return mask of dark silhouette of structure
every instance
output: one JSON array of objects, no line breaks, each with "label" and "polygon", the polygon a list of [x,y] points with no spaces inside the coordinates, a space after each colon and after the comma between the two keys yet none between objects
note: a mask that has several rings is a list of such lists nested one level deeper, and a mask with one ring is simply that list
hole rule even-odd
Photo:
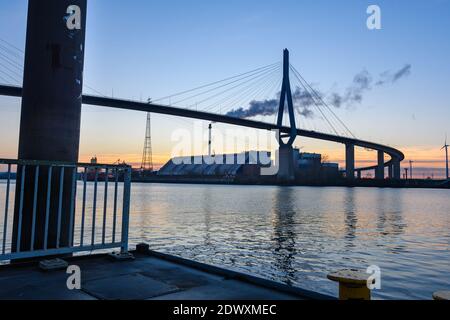
[{"label": "dark silhouette of structure", "polygon": [[[296,135],[299,136],[345,144],[347,150],[346,167],[346,176],[353,180],[356,172],[360,176],[362,171],[372,171],[382,166],[389,169],[389,178],[392,180],[400,180],[401,176],[401,171],[400,164],[405,158],[404,154],[399,150],[392,147],[351,137],[343,136],[296,128]],[[279,131],[281,133],[290,133],[292,128],[285,126],[279,126],[275,124],[246,119],[237,118],[220,114],[175,107],[152,103],[146,103],[121,99],[98,96],[87,95],[83,95],[83,104],[146,112],[156,113],[208,121],[235,125],[265,130]],[[390,156],[391,160],[372,166],[355,168],[354,159],[354,150],[355,146],[379,151]],[[22,88],[11,86],[0,85],[0,94],[7,96],[20,97],[22,94]]]},{"label": "dark silhouette of structure", "polygon": [[147,114],[146,130],[146,134],[144,144],[143,154],[141,167],[141,171],[146,172],[153,172],[154,168],[153,163],[152,146],[151,131],[151,114],[149,111]]},{"label": "dark silhouette of structure", "polygon": [[[293,102],[289,74],[290,69],[289,56],[289,51],[285,48],[283,59],[283,76],[279,107],[278,113],[277,124],[280,128],[283,124],[286,103],[288,113],[290,128],[290,132],[283,134],[279,132],[278,141],[279,145],[278,158],[279,169],[277,177],[280,182],[292,182],[295,178],[293,148],[293,144],[297,136],[297,131],[295,119]],[[282,139],[288,138],[287,143]]]},{"label": "dark silhouette of structure", "polygon": [[441,149],[442,150],[446,149],[445,150],[446,160],[446,179],[448,180],[450,179],[449,176],[449,166],[448,149],[449,145],[447,143],[447,137],[446,137],[444,145]]},{"label": "dark silhouette of structure", "polygon": [[[18,158],[22,160],[37,160],[60,161],[75,163],[78,161],[82,96],[86,11],[87,0],[29,0],[23,87]],[[74,168],[68,168],[65,173],[62,169],[55,170],[50,175],[48,167],[26,169],[19,167],[17,181],[22,181],[27,187],[23,195],[20,191],[22,184],[17,183],[13,233],[13,252],[30,250],[33,243],[37,247],[43,247],[46,204],[47,196],[50,200],[48,236],[47,248],[54,248],[59,237],[61,246],[69,245],[69,209],[71,205],[72,176]],[[39,188],[37,195],[37,213],[36,220],[32,222],[34,188]],[[36,236],[32,238],[32,225],[36,226]],[[23,196],[23,208],[19,208],[20,196]],[[58,212],[58,203],[62,203],[62,211]],[[51,188],[46,190],[47,181],[51,182]],[[61,229],[57,228],[59,218],[61,223]],[[22,226],[22,233],[18,232],[18,226]],[[60,192],[60,185],[64,186]]]}]

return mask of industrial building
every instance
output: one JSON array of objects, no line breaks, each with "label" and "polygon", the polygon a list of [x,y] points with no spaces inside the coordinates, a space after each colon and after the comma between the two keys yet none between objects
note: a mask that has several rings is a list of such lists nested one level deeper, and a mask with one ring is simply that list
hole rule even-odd
[{"label": "industrial building", "polygon": [[299,149],[294,149],[293,155],[294,157],[294,162],[295,176],[297,181],[311,183],[327,181],[332,181],[336,180],[340,178],[339,167],[339,163],[334,163],[322,162],[322,154],[310,153],[301,153]]},{"label": "industrial building", "polygon": [[[261,169],[270,167],[274,164],[271,158],[271,153],[266,151],[262,152],[251,151],[237,154],[226,154],[210,156],[198,156],[176,157],[168,161],[157,173],[158,180],[184,181],[197,182],[217,182],[240,183],[260,183],[273,182],[274,176],[266,176],[261,174]],[[320,181],[336,179],[340,178],[338,164],[332,163],[322,163],[322,157],[320,154],[308,153],[301,153],[299,149],[294,149],[294,154],[293,152],[296,181],[301,182],[313,183]]]},{"label": "industrial building", "polygon": [[180,180],[191,180],[217,182],[256,182],[256,179],[261,176],[261,168],[271,166],[271,152],[245,152],[237,154],[228,154],[205,156],[197,156],[177,157],[170,160],[157,172],[157,177],[176,178]]}]

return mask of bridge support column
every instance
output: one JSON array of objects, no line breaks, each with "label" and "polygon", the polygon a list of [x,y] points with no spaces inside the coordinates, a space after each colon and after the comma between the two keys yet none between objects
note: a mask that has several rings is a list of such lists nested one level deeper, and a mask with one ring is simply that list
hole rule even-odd
[{"label": "bridge support column", "polygon": [[[289,76],[290,72],[289,56],[289,52],[286,48],[283,53],[283,77],[282,86],[280,94],[280,98],[278,114],[277,125],[282,127],[285,108],[287,103],[287,108],[290,126],[290,134],[284,134],[278,133],[279,150],[278,155],[279,159],[278,163],[279,169],[277,176],[278,183],[290,183],[295,181],[295,172],[294,165],[293,144],[297,136],[297,131],[296,126],[295,115]],[[288,138],[287,142],[283,141],[283,138]]]},{"label": "bridge support column", "polygon": [[293,147],[289,145],[280,145],[278,153],[278,160],[279,170],[277,176],[278,182],[283,183],[288,183],[294,181],[295,179],[294,158]]},{"label": "bridge support column", "polygon": [[389,179],[393,179],[393,167],[391,163],[388,167],[388,175]]},{"label": "bridge support column", "polygon": [[362,178],[362,172],[363,171],[359,170],[357,172],[357,179],[361,180]]},{"label": "bridge support column", "polygon": [[[39,160],[73,162],[78,162],[81,114],[83,74],[87,0],[28,0],[28,10],[26,44],[18,157],[22,160]],[[19,210],[15,210],[14,217],[12,251],[30,251],[31,240],[34,185],[38,187],[36,203],[35,239],[34,244],[36,250],[43,249],[46,203],[46,189],[49,172],[48,166],[40,168],[39,175],[35,174],[35,168],[27,167],[25,171],[22,215],[20,220]],[[48,240],[48,248],[55,248],[57,236],[58,199],[61,191],[61,210],[60,246],[65,247],[71,242],[69,229],[72,181],[72,168],[67,168],[65,176],[58,170],[53,170],[51,183]],[[16,209],[19,202],[21,187],[19,182],[16,187]],[[22,171],[19,167],[17,181],[21,181]],[[21,238],[19,244],[17,236],[21,225]],[[64,190],[60,191],[60,176],[64,178],[61,185]],[[35,176],[40,176],[35,185]]]},{"label": "bridge support column", "polygon": [[378,156],[377,167],[375,171],[375,179],[379,180],[383,180],[384,178],[384,152],[379,150],[378,152]]},{"label": "bridge support column", "polygon": [[392,164],[393,170],[393,179],[398,180],[402,179],[401,178],[401,170],[400,161],[397,159],[393,159],[393,166]]},{"label": "bridge support column", "polygon": [[353,144],[346,144],[346,178],[352,181],[355,177],[354,173],[355,171],[355,148]]}]

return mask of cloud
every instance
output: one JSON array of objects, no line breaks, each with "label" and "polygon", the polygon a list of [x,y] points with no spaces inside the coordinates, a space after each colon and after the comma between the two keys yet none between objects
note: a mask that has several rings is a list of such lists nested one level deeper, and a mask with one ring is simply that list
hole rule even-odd
[{"label": "cloud", "polygon": [[379,86],[387,84],[392,84],[396,82],[402,78],[409,76],[411,73],[411,68],[412,68],[411,64],[406,64],[405,66],[398,70],[394,72],[390,71],[386,71],[381,74],[380,77],[381,79],[375,84]]},{"label": "cloud", "polygon": [[[379,75],[379,79],[375,82],[373,77],[367,70],[363,70],[355,75],[351,84],[345,90],[343,94],[335,92],[325,95],[318,90],[314,90],[317,96],[314,96],[310,91],[300,87],[296,87],[292,94],[294,109],[302,116],[308,118],[314,117],[314,112],[311,107],[318,103],[320,104],[320,99],[325,100],[331,105],[337,108],[344,106],[350,107],[363,102],[365,94],[376,86],[381,86],[395,83],[401,79],[411,74],[411,64],[407,64],[399,70],[393,72],[388,70]],[[278,113],[280,94],[279,92],[274,99],[256,100],[251,101],[246,108],[242,107],[236,108],[225,115],[238,118],[249,118],[261,115],[264,116],[270,116]]]},{"label": "cloud", "polygon": [[[363,100],[364,93],[369,90],[371,90],[372,86],[373,78],[367,70],[364,70],[354,76],[353,82],[351,86],[347,88],[345,96],[341,97],[341,102],[352,105],[352,104],[356,103],[360,104]],[[338,95],[337,92],[333,94]]]},{"label": "cloud", "polygon": [[[355,75],[351,86],[348,87],[343,95],[336,92],[331,93],[328,99],[329,103],[337,108],[339,108],[344,105],[348,106],[352,106],[356,104],[361,104],[363,101],[365,93],[372,90],[374,81],[373,76],[366,70],[364,70]],[[401,79],[410,75],[412,66],[408,64],[398,70],[393,72],[391,71],[386,71],[381,74],[375,84],[377,86],[381,86],[395,83]]]}]

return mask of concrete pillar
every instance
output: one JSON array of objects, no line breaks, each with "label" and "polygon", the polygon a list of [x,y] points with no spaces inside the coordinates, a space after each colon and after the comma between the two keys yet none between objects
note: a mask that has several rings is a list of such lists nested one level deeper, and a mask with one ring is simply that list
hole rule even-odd
[{"label": "concrete pillar", "polygon": [[393,167],[391,163],[388,167],[388,175],[389,179],[393,179]]},{"label": "concrete pillar", "polygon": [[278,160],[279,168],[278,172],[277,177],[278,182],[283,183],[289,183],[294,181],[295,179],[294,158],[293,147],[289,145],[280,145],[278,155]]},{"label": "concrete pillar", "polygon": [[384,178],[384,152],[379,150],[378,152],[377,167],[375,171],[375,179],[379,180],[383,180]]},{"label": "concrete pillar", "polygon": [[[279,170],[277,176],[278,183],[289,183],[295,181],[294,155],[292,146],[297,136],[297,132],[295,120],[294,109],[289,76],[290,72],[289,55],[289,51],[285,48],[283,55],[283,77],[278,114],[277,123],[278,126],[282,126],[286,102],[288,110],[290,127],[290,133],[282,135],[279,131],[277,139],[279,143],[278,161]],[[284,142],[283,138],[289,138],[288,142]]]},{"label": "concrete pillar", "polygon": [[[85,35],[87,0],[29,0],[22,102],[18,159],[78,162],[82,93]],[[30,250],[31,218],[32,213],[34,182],[34,168],[28,168],[25,173],[25,185],[21,243],[12,242],[14,252],[19,245],[24,252]],[[48,167],[41,167],[39,173],[35,248],[40,249],[43,239],[43,228],[45,209],[46,192],[41,192],[47,185]],[[66,170],[64,182],[63,203],[61,238],[61,246],[68,244],[69,212],[72,171]],[[55,247],[57,199],[59,191],[59,170],[53,170],[48,247]],[[14,220],[13,239],[17,238],[18,214],[16,209]],[[18,183],[16,193],[16,205],[18,201],[20,186]],[[17,182],[21,178],[19,167]]]},{"label": "concrete pillar", "polygon": [[349,179],[353,180],[355,176],[354,174],[355,168],[355,154],[354,145],[352,144],[346,144],[346,175],[347,179]]},{"label": "concrete pillar", "polygon": [[400,162],[399,160],[394,158],[393,161],[393,179],[398,180],[402,179],[401,178],[401,169]]}]

